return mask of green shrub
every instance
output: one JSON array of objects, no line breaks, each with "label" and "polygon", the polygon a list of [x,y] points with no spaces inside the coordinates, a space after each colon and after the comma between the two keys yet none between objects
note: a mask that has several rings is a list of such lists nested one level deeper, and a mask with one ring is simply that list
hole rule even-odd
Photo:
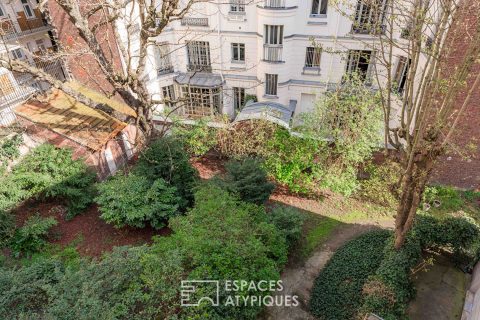
[{"label": "green shrub", "polygon": [[58,224],[55,218],[51,217],[45,218],[41,217],[37,214],[26,220],[23,226],[15,230],[15,232],[10,242],[10,247],[15,255],[18,256],[21,254],[31,254],[39,251],[47,245],[47,238],[50,228]]},{"label": "green shrub", "polygon": [[99,195],[94,199],[98,203],[102,218],[108,223],[114,224],[117,227],[131,226],[141,228],[148,224],[157,229],[164,227],[167,220],[178,213],[178,205],[179,201],[175,187],[170,186],[161,178],[156,180],[152,183],[145,176],[138,176],[132,173],[124,175],[121,171],[108,180],[98,185]]},{"label": "green shrub", "polygon": [[195,124],[191,125],[175,124],[172,131],[174,136],[180,139],[183,143],[186,150],[190,155],[195,156],[201,156],[207,153],[211,149],[215,146],[216,142],[216,130],[212,128],[207,125],[207,120],[200,119]]},{"label": "green shrub", "polygon": [[289,247],[291,248],[300,238],[302,233],[302,229],[305,219],[296,208],[281,206],[277,206],[270,211],[269,218],[270,222],[275,225],[277,229],[283,233]]},{"label": "green shrub", "polygon": [[133,170],[136,175],[142,175],[153,181],[161,178],[169,184],[177,189],[176,195],[179,197],[179,210],[184,211],[193,204],[193,189],[198,178],[198,173],[194,167],[190,164],[188,156],[184,149],[181,141],[173,137],[164,137],[153,142],[140,157],[139,161]]},{"label": "green shrub", "polygon": [[390,236],[390,232],[381,230],[383,231],[373,231],[362,235],[346,244],[336,252],[316,279],[313,287],[310,303],[310,309],[313,314],[319,318],[333,320],[354,319],[359,308],[363,304],[362,289],[369,276],[374,273],[382,262],[386,241]]},{"label": "green shrub", "polygon": [[21,189],[28,193],[29,196],[37,198],[59,198],[66,201],[68,208],[67,219],[72,218],[90,205],[92,202],[95,190],[94,189],[95,173],[90,170],[82,160],[72,160],[72,150],[59,148],[49,144],[45,144],[36,148],[21,161],[12,171],[13,181],[18,184]]},{"label": "green shrub", "polygon": [[372,202],[387,207],[394,207],[398,204],[398,200],[394,193],[395,189],[395,184],[399,181],[401,170],[400,165],[392,161],[388,161],[380,165],[368,164],[365,170],[369,177],[368,179],[361,181],[361,187],[359,191],[359,196]]},{"label": "green shrub", "polygon": [[6,246],[9,242],[15,231],[15,220],[12,214],[6,211],[2,210],[0,210],[0,249]]},{"label": "green shrub", "polygon": [[23,138],[22,134],[15,134],[14,136],[10,138],[5,140],[1,145],[0,148],[0,161],[4,164],[5,164],[10,160],[12,160],[20,156],[20,152],[19,148],[20,146],[23,142]]},{"label": "green shrub", "polygon": [[[393,240],[385,247],[385,257],[376,272],[370,278],[364,289],[365,300],[360,313],[365,314],[372,312],[387,320],[405,319],[408,302],[414,297],[414,288],[410,280],[411,271],[418,263],[422,256],[422,250],[443,247],[451,248],[456,252],[469,252],[478,244],[480,232],[478,226],[463,218],[453,218],[439,219],[428,216],[418,215],[413,228],[401,249],[395,250],[393,246]],[[371,288],[381,288],[381,290],[371,290]]]},{"label": "green shrub", "polygon": [[4,176],[0,177],[0,210],[7,211],[12,209],[18,205],[22,201],[30,197],[31,193],[27,190],[23,189],[21,185],[16,181],[16,177],[11,174]]},{"label": "green shrub", "polygon": [[223,181],[223,185],[228,191],[238,195],[241,200],[257,204],[262,204],[269,198],[275,187],[273,183],[270,183],[267,179],[267,175],[265,171],[261,166],[261,162],[259,160],[252,158],[246,158],[242,160],[231,160],[225,164],[226,172]]},{"label": "green shrub", "polygon": [[323,161],[319,161],[321,154],[320,152],[323,145],[322,141],[305,138],[300,138],[291,134],[285,129],[282,128],[275,131],[273,138],[268,143],[268,151],[265,157],[265,167],[269,173],[279,182],[287,185],[292,191],[297,192],[308,193],[316,190],[317,183],[324,173]]}]

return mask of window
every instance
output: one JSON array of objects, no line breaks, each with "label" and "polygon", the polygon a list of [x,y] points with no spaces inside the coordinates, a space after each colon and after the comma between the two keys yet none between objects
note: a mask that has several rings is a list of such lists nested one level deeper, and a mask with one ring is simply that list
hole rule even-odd
[{"label": "window", "polygon": [[44,40],[42,39],[38,39],[40,40],[36,40],[36,44],[39,51],[44,52],[46,52],[46,47],[44,43]]},{"label": "window", "polygon": [[187,43],[188,64],[188,71],[200,71],[211,72],[211,64],[210,55],[209,42],[197,41],[192,41]]},{"label": "window", "polygon": [[347,71],[347,75],[350,75],[356,73],[361,80],[368,80],[371,70],[372,51],[360,50],[350,50],[349,53],[348,58]]},{"label": "window", "polygon": [[265,94],[268,95],[276,96],[277,95],[278,75],[276,74],[266,74],[265,89]]},{"label": "window", "polygon": [[245,12],[245,0],[232,0],[230,6],[230,12],[237,12],[235,13],[241,12]]},{"label": "window", "polygon": [[353,25],[353,32],[358,33],[366,33],[364,34],[372,33],[374,34],[383,33],[384,27],[384,22],[386,6],[386,0],[358,0],[357,6],[355,14],[355,19]]},{"label": "window", "polygon": [[34,18],[35,16],[33,12],[33,10],[28,1],[29,0],[21,0],[21,2],[23,6],[25,14],[27,18]]},{"label": "window", "polygon": [[265,25],[264,30],[264,60],[267,61],[278,62],[282,61],[283,39],[283,25]]},{"label": "window", "polygon": [[406,59],[408,58],[402,56],[401,58],[400,56],[398,63],[394,77],[394,82],[396,87],[396,91],[400,94],[403,94],[405,87],[408,75],[408,71],[410,62]]},{"label": "window", "polygon": [[232,61],[235,62],[245,62],[245,44],[237,43],[232,43]]},{"label": "window", "polygon": [[322,49],[318,47],[307,47],[306,50],[306,56],[305,67],[308,68],[320,68],[320,61],[321,57]]},{"label": "window", "polygon": [[162,92],[165,106],[171,107],[173,106],[173,102],[175,99],[175,93],[173,84],[168,86],[162,87]]},{"label": "window", "polygon": [[313,0],[312,3],[311,14],[313,15],[317,15],[326,14],[327,12],[328,0]]},{"label": "window", "polygon": [[234,102],[234,110],[236,111],[240,111],[243,107],[245,103],[245,88],[235,87],[233,88]]},{"label": "window", "polygon": [[6,13],[4,9],[2,4],[0,4],[0,17],[6,17]]},{"label": "window", "polygon": [[195,117],[199,117],[212,116],[221,112],[222,106],[221,92],[221,88],[204,88],[188,86],[181,86],[182,94],[186,101],[183,109],[183,113],[188,116]]},{"label": "window", "polygon": [[174,71],[171,63],[169,47],[167,43],[162,43],[155,47],[154,57],[155,55],[155,62],[157,70],[158,75],[170,73]]},{"label": "window", "polygon": [[13,58],[16,59],[24,59],[24,55],[22,49],[18,48],[19,49],[12,50],[11,53]]},{"label": "window", "polygon": [[275,45],[282,45],[283,43],[283,25],[265,25],[264,36],[264,44]]}]

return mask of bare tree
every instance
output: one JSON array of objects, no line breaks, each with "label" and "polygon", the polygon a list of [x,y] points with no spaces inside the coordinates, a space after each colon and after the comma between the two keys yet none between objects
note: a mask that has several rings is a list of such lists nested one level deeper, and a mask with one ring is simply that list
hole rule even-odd
[{"label": "bare tree", "polygon": [[406,235],[411,228],[426,187],[437,159],[443,154],[451,139],[474,92],[480,87],[480,74],[472,72],[480,57],[480,2],[472,0],[359,0],[355,7],[350,6],[343,1],[337,3],[337,10],[353,19],[352,37],[360,40],[375,53],[375,66],[372,77],[381,92],[384,115],[384,132],[385,148],[393,148],[402,167],[401,177],[398,184],[400,199],[396,214],[395,229],[395,248],[400,248],[405,241]]},{"label": "bare tree", "polygon": [[[84,1],[74,0],[45,0],[40,3],[40,10],[49,19],[51,6],[58,6],[64,11],[65,17],[73,26],[73,32],[78,35],[83,44],[82,51],[71,50],[64,44],[60,44],[60,49],[55,52],[44,52],[42,59],[65,57],[76,59],[81,63],[82,57],[89,56],[97,66],[100,74],[90,75],[93,80],[97,77],[101,77],[106,80],[110,88],[108,95],[121,97],[126,104],[132,109],[135,116],[131,116],[126,120],[134,123],[147,139],[152,134],[153,126],[152,119],[154,106],[164,102],[160,99],[155,99],[148,91],[144,77],[149,47],[157,45],[155,38],[161,34],[170,22],[182,19],[195,3],[207,2],[207,0],[165,1],[133,0],[88,0]],[[63,91],[77,100],[91,107],[105,110],[105,106],[100,105],[89,98],[67,82],[59,80],[47,71],[36,65],[4,55],[0,59],[0,66],[12,71],[31,75],[37,79]],[[119,66],[113,58],[116,54],[120,56],[123,66]],[[63,21],[54,21],[50,20],[58,30]],[[118,30],[124,26],[126,30]],[[127,37],[125,41],[119,41],[123,38]]]}]

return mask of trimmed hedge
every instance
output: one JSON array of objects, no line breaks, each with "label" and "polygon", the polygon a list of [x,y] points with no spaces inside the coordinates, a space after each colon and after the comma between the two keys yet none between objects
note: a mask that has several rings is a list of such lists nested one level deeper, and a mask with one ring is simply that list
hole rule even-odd
[{"label": "trimmed hedge", "polygon": [[321,319],[336,320],[353,319],[363,302],[362,293],[362,289],[369,276],[373,274],[381,264],[384,257],[384,249],[386,241],[392,234],[388,231],[381,230],[366,233],[351,241],[346,244],[336,252],[319,275],[315,281],[310,302],[310,312]]}]

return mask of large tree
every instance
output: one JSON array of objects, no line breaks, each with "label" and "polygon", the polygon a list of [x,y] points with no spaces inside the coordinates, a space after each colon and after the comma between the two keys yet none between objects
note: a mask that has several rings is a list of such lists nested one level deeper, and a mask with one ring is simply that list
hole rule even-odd
[{"label": "large tree", "polygon": [[[359,7],[350,7],[344,4],[339,4],[338,9],[347,16],[353,18],[352,36],[364,42],[366,47],[375,52],[375,67],[372,73],[372,81],[380,90],[384,115],[384,133],[385,147],[396,150],[397,159],[402,165],[401,177],[398,185],[400,200],[396,215],[395,236],[395,247],[399,248],[403,245],[406,235],[411,228],[424,191],[436,162],[449,145],[475,90],[479,90],[480,74],[473,72],[480,59],[480,3],[475,0],[359,0],[367,10],[361,15],[355,14]],[[365,37],[364,33],[368,33],[370,37]]]},{"label": "large tree", "polygon": [[[47,62],[67,58],[79,64],[88,56],[89,62],[95,64],[91,69],[101,70],[96,74],[89,74],[88,65],[85,71],[91,79],[99,77],[106,81],[108,88],[102,88],[107,95],[120,97],[133,111],[128,113],[131,119],[121,119],[134,123],[147,139],[153,133],[152,112],[154,106],[164,101],[152,97],[148,90],[144,79],[148,56],[149,48],[156,45],[156,37],[160,35],[169,23],[183,18],[195,3],[207,2],[207,0],[165,1],[133,0],[90,0],[86,1],[74,0],[46,0],[39,2],[40,10],[59,32],[66,32],[63,28],[66,23],[70,24],[68,31],[75,44],[60,43],[56,51],[43,52],[32,60]],[[106,106],[99,104],[86,96],[77,87],[58,79],[39,64],[32,64],[25,60],[13,59],[4,54],[0,59],[0,66],[17,73],[28,74],[41,81],[61,90],[81,102],[93,108],[100,108],[105,111]],[[58,8],[64,11],[61,19],[52,19],[51,10]],[[121,65],[116,58],[121,58]]]}]

